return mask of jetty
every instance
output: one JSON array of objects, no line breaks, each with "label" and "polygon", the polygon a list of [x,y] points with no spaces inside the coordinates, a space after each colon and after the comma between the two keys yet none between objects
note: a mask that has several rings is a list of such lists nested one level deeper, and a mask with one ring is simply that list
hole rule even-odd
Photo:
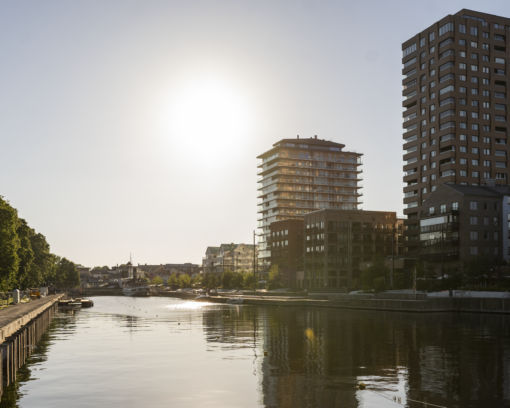
[{"label": "jetty", "polygon": [[34,347],[48,328],[56,313],[60,299],[66,294],[57,294],[48,296],[25,303],[21,303],[10,306],[0,311],[0,362],[0,397],[3,392],[3,388],[16,380],[16,374],[19,368],[23,366],[29,356],[33,353]]}]

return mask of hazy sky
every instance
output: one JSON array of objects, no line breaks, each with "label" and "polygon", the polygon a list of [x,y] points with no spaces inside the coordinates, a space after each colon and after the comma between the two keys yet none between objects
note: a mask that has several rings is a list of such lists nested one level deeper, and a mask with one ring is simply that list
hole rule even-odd
[{"label": "hazy sky", "polygon": [[0,192],[35,229],[47,236],[53,252],[87,266],[127,262],[132,251],[134,263],[199,263],[207,247],[232,242],[251,243],[256,223],[257,156],[282,138],[314,136],[345,144],[347,149],[364,152],[364,209],[402,212],[401,43],[441,18],[465,8],[510,17],[510,1],[498,1],[261,1],[153,1],[149,0],[13,1],[0,2],[0,113]]}]

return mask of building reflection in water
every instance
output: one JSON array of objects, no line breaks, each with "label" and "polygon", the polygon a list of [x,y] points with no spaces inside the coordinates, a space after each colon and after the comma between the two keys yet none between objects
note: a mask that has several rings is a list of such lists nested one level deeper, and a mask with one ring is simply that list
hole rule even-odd
[{"label": "building reflection in water", "polygon": [[[210,344],[219,344],[223,347],[254,347],[254,369],[259,377],[260,405],[267,407],[334,407],[393,406],[394,403],[370,391],[359,391],[356,386],[363,380],[370,389],[391,396],[400,396],[404,405],[407,399],[452,407],[457,406],[498,407],[509,404],[510,346],[510,316],[479,314],[413,314],[386,312],[295,308],[243,307],[203,314],[203,326]],[[263,351],[268,350],[268,356],[264,358]]]}]

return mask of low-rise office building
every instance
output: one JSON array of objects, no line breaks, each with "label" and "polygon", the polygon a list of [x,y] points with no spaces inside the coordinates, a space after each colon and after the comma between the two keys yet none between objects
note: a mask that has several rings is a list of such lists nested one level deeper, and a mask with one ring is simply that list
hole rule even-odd
[{"label": "low-rise office building", "polygon": [[495,185],[491,180],[485,184],[480,186],[453,184],[443,184],[438,186],[437,190],[426,198],[422,204],[424,209],[420,218],[419,240],[421,259],[427,262],[434,263],[439,267],[457,267],[474,256],[485,254],[497,265],[510,258],[509,251],[509,237],[510,207],[508,203],[509,191],[509,186]]},{"label": "low-rise office building", "polygon": [[320,210],[305,215],[304,221],[305,227],[304,273],[305,285],[309,288],[322,288],[332,289],[360,287],[360,263],[371,261],[376,254],[383,257],[392,256],[397,252],[398,226],[396,212],[347,210]]},{"label": "low-rise office building", "polygon": [[295,288],[299,288],[303,287],[303,280],[302,276],[303,266],[303,241],[304,224],[303,220],[287,219],[288,220],[276,221],[270,225],[270,232],[268,236],[268,247],[271,252],[270,262],[271,266],[278,265],[279,269],[282,274],[282,279],[284,287]]}]

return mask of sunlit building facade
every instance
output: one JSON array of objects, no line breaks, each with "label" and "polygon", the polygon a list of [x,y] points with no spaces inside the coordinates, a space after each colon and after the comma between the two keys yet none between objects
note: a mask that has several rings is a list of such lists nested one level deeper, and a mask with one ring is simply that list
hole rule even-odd
[{"label": "sunlit building facade", "polygon": [[301,139],[299,137],[295,139],[284,139],[274,144],[272,148],[257,157],[261,161],[258,166],[258,242],[259,248],[258,263],[259,273],[263,276],[268,270],[270,264],[271,250],[268,244],[271,223],[287,219],[303,219],[307,213],[321,209],[338,209],[353,210],[360,209],[362,181],[361,158],[362,154],[354,151],[343,151],[345,145],[317,138]]}]

